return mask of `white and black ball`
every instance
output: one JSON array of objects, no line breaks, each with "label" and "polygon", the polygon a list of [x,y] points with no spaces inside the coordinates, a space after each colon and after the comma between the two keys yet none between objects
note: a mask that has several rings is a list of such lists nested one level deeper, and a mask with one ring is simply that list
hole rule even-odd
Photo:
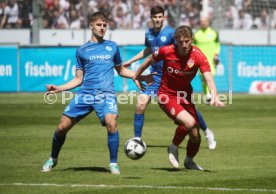
[{"label": "white and black ball", "polygon": [[129,139],[125,144],[124,149],[126,156],[131,159],[136,160],[140,159],[141,158],[145,155],[146,151],[146,144],[142,139],[138,137],[136,137]]}]

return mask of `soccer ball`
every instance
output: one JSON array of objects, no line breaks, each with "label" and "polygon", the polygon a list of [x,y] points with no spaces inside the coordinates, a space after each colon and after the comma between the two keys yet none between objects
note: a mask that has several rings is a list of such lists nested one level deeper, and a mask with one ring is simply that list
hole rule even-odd
[{"label": "soccer ball", "polygon": [[135,137],[130,139],[125,143],[124,149],[126,156],[131,159],[136,160],[137,160],[143,157],[146,152],[146,145],[144,141],[140,138],[139,137]]}]

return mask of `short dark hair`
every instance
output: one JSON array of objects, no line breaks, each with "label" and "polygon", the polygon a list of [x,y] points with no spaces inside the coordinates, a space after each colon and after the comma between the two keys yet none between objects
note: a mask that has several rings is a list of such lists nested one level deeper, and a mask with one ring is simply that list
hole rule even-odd
[{"label": "short dark hair", "polygon": [[100,19],[106,22],[108,22],[109,21],[105,14],[104,14],[101,12],[95,12],[91,14],[90,15],[90,20],[88,21],[92,22],[97,21],[95,20]]},{"label": "short dark hair", "polygon": [[194,37],[193,36],[193,32],[191,27],[185,25],[181,25],[183,26],[178,26],[180,27],[176,28],[175,34],[174,32],[174,38],[175,40],[181,37],[182,36],[190,38]]},{"label": "short dark hair", "polygon": [[156,6],[152,8],[151,8],[150,12],[151,16],[161,13],[164,15],[164,9],[160,6]]}]

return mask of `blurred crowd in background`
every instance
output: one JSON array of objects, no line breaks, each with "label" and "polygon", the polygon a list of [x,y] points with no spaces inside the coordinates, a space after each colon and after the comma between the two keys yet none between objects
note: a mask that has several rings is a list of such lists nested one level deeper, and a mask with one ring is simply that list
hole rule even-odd
[{"label": "blurred crowd in background", "polygon": [[[36,3],[40,2],[39,7],[39,12],[40,28],[53,29],[80,29],[89,27],[89,14],[100,10],[105,13],[110,20],[110,29],[145,29],[151,26],[150,19],[150,9],[156,5],[162,5],[165,9],[165,23],[174,27],[181,25],[188,25],[195,29],[199,26],[200,13],[202,9],[202,1],[198,0],[42,0],[40,1],[36,0]],[[276,0],[220,0],[209,0],[207,11],[211,21],[215,22],[217,17],[220,21],[220,26],[215,26],[219,28],[234,29],[276,29]],[[32,8],[33,0],[0,0],[0,28],[32,28],[34,16]]]}]

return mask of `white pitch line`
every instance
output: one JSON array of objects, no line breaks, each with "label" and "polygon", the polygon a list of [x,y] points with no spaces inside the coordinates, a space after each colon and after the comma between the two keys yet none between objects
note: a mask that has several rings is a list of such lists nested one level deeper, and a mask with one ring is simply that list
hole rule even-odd
[{"label": "white pitch line", "polygon": [[62,184],[44,183],[0,183],[0,186],[17,186],[44,187],[77,187],[104,188],[140,188],[159,189],[167,189],[194,190],[204,190],[223,191],[239,191],[258,192],[275,192],[276,194],[276,189],[255,189],[237,188],[227,188],[207,187],[192,187],[186,186],[188,187],[182,186],[184,187],[178,186],[164,186],[144,185],[109,185],[101,184],[97,185],[89,184]]}]

